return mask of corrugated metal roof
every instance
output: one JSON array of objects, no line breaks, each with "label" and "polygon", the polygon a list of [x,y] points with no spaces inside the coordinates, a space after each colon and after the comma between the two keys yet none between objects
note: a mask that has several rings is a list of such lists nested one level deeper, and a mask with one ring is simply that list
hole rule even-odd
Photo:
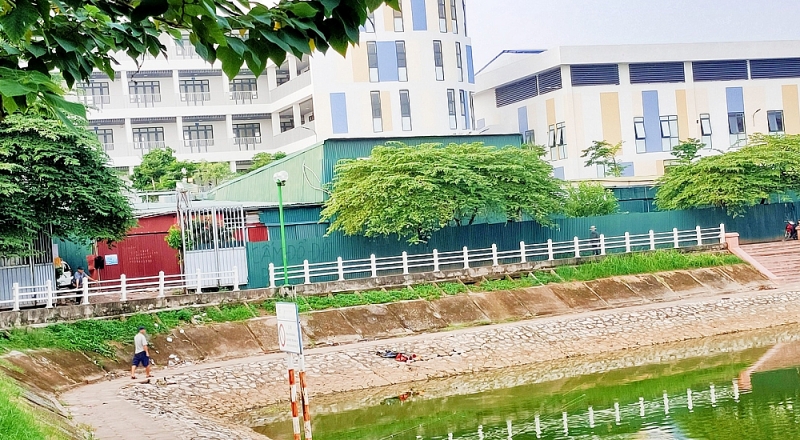
[{"label": "corrugated metal roof", "polygon": [[[169,214],[175,214],[177,210],[177,203],[161,203],[155,202],[153,203],[139,203],[133,205],[134,215],[137,218],[151,217]],[[256,210],[264,208],[276,207],[278,203],[252,202],[218,201],[216,200],[205,200],[203,201],[191,201],[190,208],[201,208],[241,206],[246,210]]]}]

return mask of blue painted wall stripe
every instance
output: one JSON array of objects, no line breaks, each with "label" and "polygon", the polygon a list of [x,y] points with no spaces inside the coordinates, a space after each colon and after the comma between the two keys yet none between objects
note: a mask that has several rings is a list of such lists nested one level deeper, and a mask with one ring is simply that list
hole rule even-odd
[{"label": "blue painted wall stripe", "polygon": [[646,152],[658,152],[662,151],[662,145],[660,123],[660,114],[658,96],[658,91],[642,91],[643,113],[646,135],[645,144],[646,142]]},{"label": "blue painted wall stripe", "polygon": [[472,46],[466,45],[467,66],[468,78],[468,83],[475,84],[475,77],[473,59],[473,55]]},{"label": "blue painted wall stripe", "polygon": [[524,134],[528,129],[528,114],[526,105],[518,108],[518,121],[519,133]]},{"label": "blue painted wall stripe", "polygon": [[377,46],[378,66],[379,81],[383,82],[392,81],[399,81],[397,61],[396,43],[393,41],[390,42],[380,41],[375,45]]},{"label": "blue painted wall stripe", "polygon": [[348,121],[346,101],[346,93],[331,93],[330,96],[331,116],[332,122],[332,130],[334,134],[344,134],[348,133]]},{"label": "blue painted wall stripe", "polygon": [[744,108],[743,91],[742,87],[727,87],[726,90],[727,108],[729,113],[736,112],[744,113]]},{"label": "blue painted wall stripe", "polygon": [[427,16],[426,9],[425,0],[411,0],[412,17],[413,25],[413,30],[418,31],[427,31]]}]

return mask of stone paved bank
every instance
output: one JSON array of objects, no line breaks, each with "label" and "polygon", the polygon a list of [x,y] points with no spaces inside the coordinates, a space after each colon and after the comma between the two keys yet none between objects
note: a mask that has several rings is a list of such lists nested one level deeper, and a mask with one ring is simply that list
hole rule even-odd
[{"label": "stone paved bank", "polygon": [[[556,360],[579,355],[599,355],[613,351],[796,323],[800,323],[800,292],[747,292],[720,299],[698,299],[669,304],[655,304],[618,311],[601,311],[509,324],[312,350],[307,355],[311,394],[321,395],[411,382]],[[173,424],[183,438],[245,438],[253,435],[232,422],[245,419],[242,415],[246,412],[285,400],[287,388],[282,357],[273,355],[266,360],[171,375],[152,384],[131,385],[120,391],[124,396],[158,419]],[[374,353],[382,348],[416,353],[420,360],[410,364],[380,358]]]}]

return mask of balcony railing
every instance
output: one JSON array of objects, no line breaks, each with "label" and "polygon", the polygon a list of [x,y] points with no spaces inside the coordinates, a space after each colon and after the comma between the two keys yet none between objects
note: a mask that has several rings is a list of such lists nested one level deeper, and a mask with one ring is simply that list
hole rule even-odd
[{"label": "balcony railing", "polygon": [[129,102],[138,106],[136,107],[153,107],[157,103],[162,102],[161,94],[136,94],[134,95],[129,95]]},{"label": "balcony railing", "polygon": [[262,140],[263,139],[259,136],[255,137],[238,137],[234,138],[234,144],[238,146],[240,150],[246,150],[255,149],[255,145],[261,144]]},{"label": "balcony railing", "polygon": [[102,144],[104,151],[113,151],[114,149],[114,143],[102,143]]},{"label": "balcony railing", "polygon": [[211,100],[211,92],[194,92],[192,93],[180,93],[180,101],[184,102],[188,105],[204,105],[205,102]]},{"label": "balcony railing", "polygon": [[134,142],[132,147],[136,150],[141,150],[145,152],[155,149],[164,148],[166,147],[165,141],[143,141],[139,142]]},{"label": "balcony railing", "polygon": [[184,147],[191,149],[192,152],[207,152],[209,146],[214,146],[214,139],[194,139],[190,140],[184,140]]},{"label": "balcony railing", "polygon": [[94,107],[102,107],[111,103],[111,99],[110,95],[83,95],[79,93],[77,96],[79,102],[83,103],[85,106]]},{"label": "balcony railing", "polygon": [[250,101],[258,99],[258,91],[230,91],[230,100],[239,102]]},{"label": "balcony railing", "polygon": [[180,58],[191,59],[200,58],[196,51],[195,47],[188,41],[184,41],[182,45],[178,43],[175,49],[175,55]]}]

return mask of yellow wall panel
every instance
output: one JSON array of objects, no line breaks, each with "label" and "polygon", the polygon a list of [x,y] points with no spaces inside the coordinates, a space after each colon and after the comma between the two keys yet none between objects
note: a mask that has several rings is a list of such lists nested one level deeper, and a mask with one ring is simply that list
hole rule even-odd
[{"label": "yellow wall panel", "polygon": [[390,32],[394,32],[394,9],[388,6],[384,6],[382,9],[384,20],[384,27],[385,31]]},{"label": "yellow wall panel", "polygon": [[678,129],[680,140],[688,139],[690,137],[689,128],[689,122],[686,90],[680,89],[675,91],[676,95],[676,103],[678,122]]},{"label": "yellow wall panel", "polygon": [[782,91],[785,132],[787,134],[800,134],[800,101],[798,98],[798,85],[782,85]]},{"label": "yellow wall panel", "polygon": [[619,96],[617,92],[608,92],[606,93],[600,93],[600,99],[602,122],[603,139],[612,144],[616,144],[622,141]]},{"label": "yellow wall panel", "polygon": [[366,43],[361,43],[363,44],[351,48],[350,55],[352,57],[353,71],[353,82],[369,82],[369,74],[368,61],[366,47]]},{"label": "yellow wall panel", "polygon": [[548,127],[552,125],[556,124],[555,100],[552,98],[546,101],[546,105],[547,123]]}]

